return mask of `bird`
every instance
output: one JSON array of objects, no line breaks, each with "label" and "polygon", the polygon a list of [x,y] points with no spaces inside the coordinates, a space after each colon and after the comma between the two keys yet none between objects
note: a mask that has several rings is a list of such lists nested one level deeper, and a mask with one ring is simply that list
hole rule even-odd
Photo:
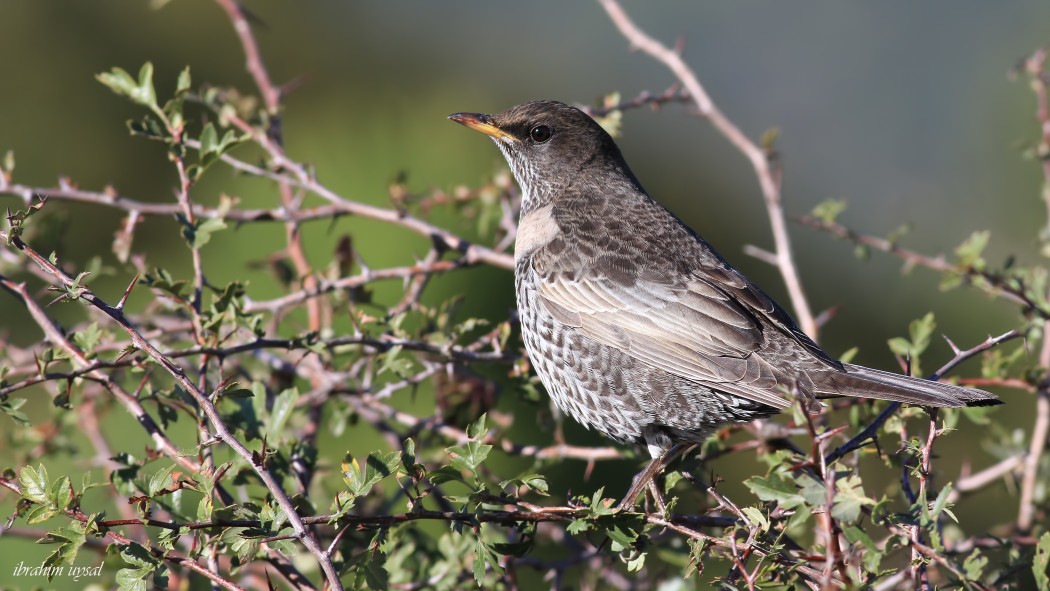
[{"label": "bird", "polygon": [[682,448],[702,442],[723,425],[767,418],[796,404],[816,413],[823,398],[846,397],[887,400],[929,407],[989,406],[1002,403],[988,392],[841,362],[824,351],[777,302],[725,260],[707,241],[647,193],[628,165],[613,138],[587,113],[559,101],[543,100],[521,104],[496,114],[457,112],[448,118],[490,137],[505,158],[522,192],[514,253],[515,292],[523,342],[533,368],[558,409],[618,443],[644,446],[652,457],[620,503],[619,508],[633,507],[645,486],[658,499],[652,480]]}]

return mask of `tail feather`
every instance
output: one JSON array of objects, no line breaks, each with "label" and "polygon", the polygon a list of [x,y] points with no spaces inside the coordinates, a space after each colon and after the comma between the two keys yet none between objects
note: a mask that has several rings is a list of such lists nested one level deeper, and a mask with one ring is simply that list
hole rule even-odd
[{"label": "tail feather", "polygon": [[850,364],[844,364],[845,372],[829,372],[814,380],[815,389],[818,396],[847,396],[894,401],[924,406],[938,407],[991,406],[1003,403],[995,395],[979,389],[962,387],[935,381],[911,377]]}]

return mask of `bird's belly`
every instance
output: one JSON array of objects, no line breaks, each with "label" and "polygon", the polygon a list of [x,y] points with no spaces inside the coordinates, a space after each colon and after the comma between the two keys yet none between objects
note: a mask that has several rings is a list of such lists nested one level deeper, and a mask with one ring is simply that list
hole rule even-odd
[{"label": "bird's belly", "polygon": [[642,427],[652,421],[642,409],[636,397],[639,390],[623,367],[618,366],[612,350],[586,338],[573,328],[558,322],[538,301],[534,278],[527,278],[517,281],[517,302],[524,344],[530,360],[539,378],[558,408],[580,423],[620,442],[639,442]]}]

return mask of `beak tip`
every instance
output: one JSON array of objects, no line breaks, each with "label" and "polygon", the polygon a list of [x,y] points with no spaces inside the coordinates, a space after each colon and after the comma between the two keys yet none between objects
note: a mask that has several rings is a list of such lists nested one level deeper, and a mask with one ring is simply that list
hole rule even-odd
[{"label": "beak tip", "polygon": [[479,113],[472,113],[462,112],[449,115],[448,118],[469,128],[482,133],[493,138],[508,142],[514,140],[513,136],[497,127],[493,122],[491,116]]}]

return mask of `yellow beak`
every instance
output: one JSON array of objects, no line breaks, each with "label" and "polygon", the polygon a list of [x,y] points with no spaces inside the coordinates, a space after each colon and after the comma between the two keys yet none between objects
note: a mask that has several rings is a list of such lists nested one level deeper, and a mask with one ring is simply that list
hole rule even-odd
[{"label": "yellow beak", "polygon": [[449,120],[450,119],[489,136],[504,141],[518,141],[515,137],[501,129],[491,123],[491,116],[478,113],[456,113],[448,116]]}]

